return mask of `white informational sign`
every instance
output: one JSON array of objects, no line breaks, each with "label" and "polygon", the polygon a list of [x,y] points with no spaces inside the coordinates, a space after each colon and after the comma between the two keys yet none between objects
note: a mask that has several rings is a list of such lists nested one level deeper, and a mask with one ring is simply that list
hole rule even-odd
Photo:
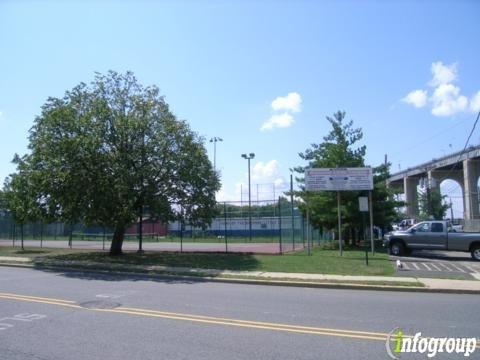
[{"label": "white informational sign", "polygon": [[369,211],[368,198],[369,197],[360,197],[358,198],[359,202],[359,210],[362,212],[367,212]]},{"label": "white informational sign", "polygon": [[360,190],[373,190],[373,177],[372,168],[368,167],[363,168],[310,168],[305,170],[305,185],[307,191],[337,191]]}]

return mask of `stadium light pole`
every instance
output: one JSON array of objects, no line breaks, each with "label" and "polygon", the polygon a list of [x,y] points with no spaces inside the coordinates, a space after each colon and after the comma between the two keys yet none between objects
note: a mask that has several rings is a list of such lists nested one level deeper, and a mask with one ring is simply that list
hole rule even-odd
[{"label": "stadium light pole", "polygon": [[250,172],[250,160],[254,158],[256,154],[252,153],[247,154],[242,154],[241,157],[248,160],[248,185],[249,205],[249,235],[250,243],[252,240],[252,227],[251,208],[251,191]]},{"label": "stadium light pole", "polygon": [[218,142],[222,142],[223,140],[222,138],[218,137],[214,137],[210,139],[211,140],[209,141],[214,143],[214,170],[216,173],[216,143]]}]

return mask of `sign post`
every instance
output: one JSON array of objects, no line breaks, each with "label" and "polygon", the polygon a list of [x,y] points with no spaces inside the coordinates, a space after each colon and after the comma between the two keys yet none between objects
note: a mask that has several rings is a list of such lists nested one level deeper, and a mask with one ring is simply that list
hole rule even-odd
[{"label": "sign post", "polygon": [[341,212],[340,205],[341,207],[340,191],[337,191],[337,204],[338,222],[338,228],[339,244],[340,256],[344,256],[343,255],[342,237],[341,234],[342,234],[341,229]]},{"label": "sign post", "polygon": [[[337,191],[337,195],[339,242],[340,255],[342,256],[343,252],[341,230],[341,212],[340,208],[341,204],[341,200],[340,191],[347,191],[370,190],[370,204],[371,202],[371,190],[373,190],[373,175],[371,167],[365,167],[361,168],[309,168],[305,170],[305,191]],[[370,215],[371,221],[371,234],[373,234],[372,216],[372,212]],[[373,235],[372,237],[372,252],[373,250]],[[308,203],[307,205],[307,217],[308,215]]]},{"label": "sign post", "polygon": [[309,204],[309,195],[307,191],[307,196],[306,200],[307,204],[307,216],[306,220],[307,234],[307,253],[309,257],[311,255],[311,251],[310,234],[310,226],[309,211],[310,213]]},{"label": "sign post", "polygon": [[363,236],[365,251],[365,258],[366,264],[368,267],[368,256],[367,235],[367,231],[366,226],[365,213],[369,211],[369,198],[367,197],[360,197],[358,198],[359,202],[359,209],[362,214],[362,220]]},{"label": "sign post", "polygon": [[372,191],[369,191],[369,195],[370,211],[370,230],[371,246],[371,250],[373,256],[375,252],[374,245],[374,241],[373,222],[373,214],[372,195]]}]

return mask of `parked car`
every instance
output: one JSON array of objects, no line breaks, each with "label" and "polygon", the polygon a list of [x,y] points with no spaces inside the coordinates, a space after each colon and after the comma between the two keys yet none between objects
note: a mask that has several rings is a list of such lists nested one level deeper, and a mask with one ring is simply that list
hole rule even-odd
[{"label": "parked car", "polygon": [[412,219],[403,219],[398,225],[399,229],[402,230],[409,228],[414,225],[416,221],[415,220],[415,219],[410,218]]},{"label": "parked car", "polygon": [[446,250],[470,252],[473,259],[480,261],[480,233],[458,232],[452,227],[451,223],[444,221],[425,221],[417,224],[406,230],[400,230],[391,232],[385,235],[383,243],[384,247],[387,247],[392,255],[401,256],[407,254],[413,250]]}]

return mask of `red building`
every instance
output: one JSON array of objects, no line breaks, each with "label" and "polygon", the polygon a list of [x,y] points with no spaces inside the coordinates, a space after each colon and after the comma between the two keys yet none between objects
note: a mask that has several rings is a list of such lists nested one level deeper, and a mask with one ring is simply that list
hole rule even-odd
[{"label": "red building", "polygon": [[[166,236],[168,232],[168,226],[164,224],[159,221],[155,222],[147,221],[149,220],[144,220],[142,225],[142,232],[144,236],[152,234],[160,236]],[[138,223],[137,223],[128,228],[125,232],[125,234],[132,235],[134,235],[138,233],[139,227]]]}]

